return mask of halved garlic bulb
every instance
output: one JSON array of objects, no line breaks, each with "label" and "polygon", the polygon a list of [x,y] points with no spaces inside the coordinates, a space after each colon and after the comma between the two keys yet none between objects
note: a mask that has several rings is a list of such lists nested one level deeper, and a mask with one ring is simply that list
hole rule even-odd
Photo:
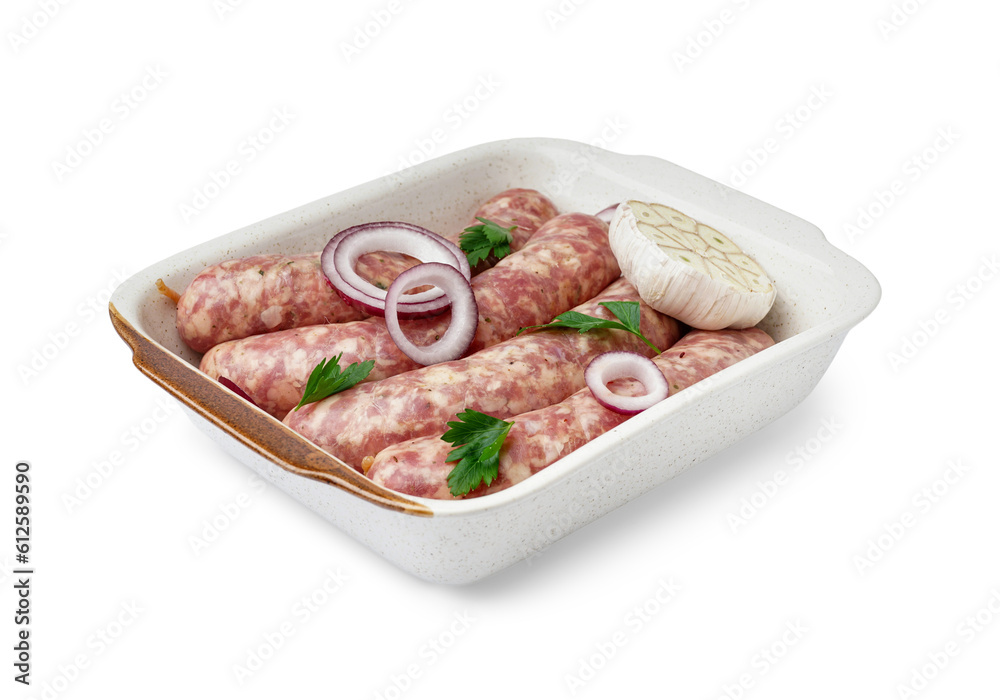
[{"label": "halved garlic bulb", "polygon": [[768,313],[776,297],[776,288],[762,267],[722,233],[668,206],[631,200],[619,205],[610,225],[609,241],[623,274],[636,288],[641,298],[652,307],[695,328],[710,330],[729,328],[739,329],[754,326]]}]

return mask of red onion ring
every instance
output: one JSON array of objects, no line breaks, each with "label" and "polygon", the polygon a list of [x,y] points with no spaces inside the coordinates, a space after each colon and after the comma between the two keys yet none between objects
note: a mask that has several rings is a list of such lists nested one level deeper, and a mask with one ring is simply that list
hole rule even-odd
[{"label": "red onion ring", "polygon": [[[329,241],[321,255],[321,267],[331,285],[344,300],[371,315],[384,316],[386,292],[358,275],[355,269],[358,259],[364,254],[379,251],[403,253],[424,261],[444,263],[459,270],[466,280],[471,280],[471,270],[466,256],[454,243],[424,228],[404,222],[372,222],[351,227],[340,232]],[[449,307],[447,296],[439,288],[405,296],[397,305],[400,318],[419,318],[440,314]]]},{"label": "red onion ring", "polygon": [[[479,318],[478,306],[470,282],[455,268],[446,264],[433,262],[420,264],[401,273],[388,289],[385,304],[385,318],[389,335],[403,353],[416,362],[424,366],[456,359],[464,355],[475,336]],[[439,340],[427,346],[417,346],[408,339],[399,324],[398,306],[400,297],[405,290],[423,284],[431,284],[442,290],[451,303],[451,321],[449,327]]]},{"label": "red onion ring", "polygon": [[[596,400],[606,408],[621,414],[632,415],[640,412],[666,398],[669,392],[668,383],[660,370],[653,361],[640,354],[622,351],[604,353],[594,358],[585,371],[585,380]],[[607,386],[609,382],[623,378],[633,378],[640,382],[646,390],[646,394],[632,397],[615,394]]]},{"label": "red onion ring", "polygon": [[618,202],[607,207],[596,214],[594,216],[599,219],[610,225],[611,222],[616,211],[619,206]]},{"label": "red onion ring", "polygon": [[218,382],[225,387],[254,406],[259,408],[258,404],[239,386],[225,376],[218,377]]}]

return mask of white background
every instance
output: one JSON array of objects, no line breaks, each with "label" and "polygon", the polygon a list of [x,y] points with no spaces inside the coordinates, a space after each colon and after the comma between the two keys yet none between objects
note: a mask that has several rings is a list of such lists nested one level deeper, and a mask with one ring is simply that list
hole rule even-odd
[{"label": "white background", "polygon": [[[9,0],[3,9],[0,246],[5,314],[0,549],[0,696],[14,698],[249,697],[402,698],[499,697],[1000,698],[1000,514],[996,448],[997,184],[1000,7],[990,2],[723,0],[699,5],[618,0],[476,3],[449,0],[135,3]],[[445,133],[432,156],[511,136],[554,136],[665,159],[735,187],[818,225],[833,243],[869,267],[884,287],[881,305],[850,334],[819,387],[796,410],[737,446],[554,545],[541,556],[466,588],[428,584],[398,570],[272,487],[262,490],[247,468],[217,450],[134,366],[107,319],[106,298],[120,278],[201,241],[401,168],[437,128]],[[14,683],[13,465],[32,462],[32,686]],[[205,210],[185,220],[180,209],[233,157],[243,168]],[[293,116],[251,162],[239,144],[268,125],[275,109]],[[196,552],[191,540],[240,500],[239,515],[206,550]],[[124,462],[76,504],[69,500],[115,450]],[[297,604],[320,590],[332,572],[346,580],[307,616]],[[270,654],[268,636],[288,623],[294,633]],[[270,657],[249,676],[236,673],[256,652]],[[457,119],[453,105],[468,100],[473,108]]]}]

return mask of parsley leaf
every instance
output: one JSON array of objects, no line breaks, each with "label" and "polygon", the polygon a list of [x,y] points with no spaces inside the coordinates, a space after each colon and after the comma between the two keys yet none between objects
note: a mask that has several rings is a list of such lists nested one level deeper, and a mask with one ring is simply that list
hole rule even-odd
[{"label": "parsley leaf", "polygon": [[456,497],[465,495],[483,483],[489,486],[498,475],[499,463],[499,452],[508,433],[513,424],[473,410],[467,409],[457,415],[458,421],[447,422],[449,429],[441,439],[456,446],[446,457],[449,462],[458,460],[458,463],[449,474],[447,479],[451,493]]},{"label": "parsley leaf", "polygon": [[641,316],[639,302],[631,301],[611,301],[598,303],[610,311],[620,322],[612,321],[572,311],[566,312],[555,317],[553,321],[547,324],[525,327],[518,330],[518,334],[524,331],[539,328],[566,328],[577,329],[581,333],[596,329],[611,329],[624,330],[637,336],[658,354],[660,350],[640,332],[640,326]]},{"label": "parsley leaf", "polygon": [[482,224],[467,227],[459,238],[459,247],[466,253],[469,263],[473,267],[492,254],[498,259],[502,258],[510,254],[510,244],[512,240],[512,233],[518,226],[505,228],[493,221],[480,217],[476,217]]},{"label": "parsley leaf", "polygon": [[360,363],[353,363],[341,372],[339,364],[343,352],[330,360],[325,358],[314,368],[309,377],[302,398],[299,403],[293,410],[297,410],[304,405],[322,400],[334,394],[352,387],[365,379],[374,367],[374,360],[370,360]]}]

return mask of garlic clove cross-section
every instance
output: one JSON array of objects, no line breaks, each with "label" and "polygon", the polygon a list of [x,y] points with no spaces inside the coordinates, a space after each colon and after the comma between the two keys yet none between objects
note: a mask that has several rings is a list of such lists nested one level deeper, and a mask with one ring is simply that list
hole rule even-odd
[{"label": "garlic clove cross-section", "polygon": [[652,307],[695,328],[709,330],[749,328],[762,320],[773,304],[777,294],[775,286],[763,268],[722,233],[670,207],[660,204],[631,200],[622,203],[615,212],[610,225],[609,241],[623,274],[637,289],[641,298]]}]

